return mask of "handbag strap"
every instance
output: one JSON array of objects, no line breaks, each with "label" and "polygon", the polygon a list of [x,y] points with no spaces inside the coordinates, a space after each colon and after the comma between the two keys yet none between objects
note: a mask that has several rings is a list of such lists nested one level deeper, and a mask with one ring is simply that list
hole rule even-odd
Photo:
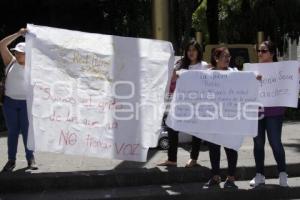
[{"label": "handbag strap", "polygon": [[15,60],[13,61],[8,65],[10,66],[7,66],[7,71],[5,68],[5,73],[3,78],[1,82],[2,82],[2,85],[5,89],[5,85],[6,79],[8,75],[8,74],[12,67],[15,63],[16,61]]},{"label": "handbag strap", "polygon": [[7,68],[7,69],[4,76],[4,81],[6,79],[10,70],[15,63],[17,61],[13,60],[9,65]]}]

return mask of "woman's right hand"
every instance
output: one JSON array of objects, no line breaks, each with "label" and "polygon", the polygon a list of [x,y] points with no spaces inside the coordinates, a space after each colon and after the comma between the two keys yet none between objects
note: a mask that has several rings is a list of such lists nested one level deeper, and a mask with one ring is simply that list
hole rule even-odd
[{"label": "woman's right hand", "polygon": [[26,28],[21,28],[18,32],[19,35],[25,36],[25,35],[28,31],[28,29]]}]

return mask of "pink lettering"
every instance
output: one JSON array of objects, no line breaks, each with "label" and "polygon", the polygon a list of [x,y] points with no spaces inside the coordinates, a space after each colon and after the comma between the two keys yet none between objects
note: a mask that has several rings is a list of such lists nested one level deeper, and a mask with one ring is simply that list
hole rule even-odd
[{"label": "pink lettering", "polygon": [[123,143],[120,147],[119,144],[115,143],[116,152],[117,154],[130,155],[138,155],[137,151],[139,146],[141,145],[138,144],[127,144]]},{"label": "pink lettering", "polygon": [[68,145],[72,146],[76,144],[77,142],[77,135],[74,133],[70,133],[69,131],[63,132],[65,131],[61,130],[61,136],[60,134],[59,144],[62,145],[60,144],[64,145]]}]

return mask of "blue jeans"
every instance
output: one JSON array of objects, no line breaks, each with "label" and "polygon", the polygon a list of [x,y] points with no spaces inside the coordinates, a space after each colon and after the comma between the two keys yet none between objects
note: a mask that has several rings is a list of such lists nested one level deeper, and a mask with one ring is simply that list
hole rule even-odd
[{"label": "blue jeans", "polygon": [[254,138],[254,154],[256,165],[256,173],[259,173],[264,174],[264,165],[265,153],[264,149],[265,145],[265,136],[266,136],[265,132],[267,132],[268,139],[273,152],[273,154],[277,163],[277,166],[278,172],[284,172],[286,171],[286,167],[285,152],[282,143],[281,139],[282,131],[283,116],[281,115],[279,116],[269,116],[263,118],[259,120],[258,125],[258,133],[257,137]]},{"label": "blue jeans", "polygon": [[28,150],[27,146],[28,130],[29,124],[28,120],[27,111],[26,100],[16,100],[9,97],[5,96],[4,100],[3,109],[7,127],[8,129],[8,159],[11,160],[16,160],[17,149],[18,145],[18,140],[20,132],[22,133],[23,141],[25,148],[26,155],[26,159],[29,160],[33,159],[33,151]]}]

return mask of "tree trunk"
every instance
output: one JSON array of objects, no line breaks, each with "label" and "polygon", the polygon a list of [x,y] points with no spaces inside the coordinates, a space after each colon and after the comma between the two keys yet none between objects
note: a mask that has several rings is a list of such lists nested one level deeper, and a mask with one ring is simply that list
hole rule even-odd
[{"label": "tree trunk", "polygon": [[187,43],[191,38],[192,20],[192,15],[198,6],[199,5],[198,0],[193,0],[189,1],[183,1],[183,6],[184,22],[185,20],[184,27],[184,36],[183,45],[185,46]]},{"label": "tree trunk", "polygon": [[207,9],[206,13],[207,19],[207,23],[209,35],[209,40],[210,44],[218,44],[219,42],[219,32],[218,34],[219,28],[218,29],[219,23],[219,18],[218,20],[219,11],[219,0],[208,0],[207,3]]}]

